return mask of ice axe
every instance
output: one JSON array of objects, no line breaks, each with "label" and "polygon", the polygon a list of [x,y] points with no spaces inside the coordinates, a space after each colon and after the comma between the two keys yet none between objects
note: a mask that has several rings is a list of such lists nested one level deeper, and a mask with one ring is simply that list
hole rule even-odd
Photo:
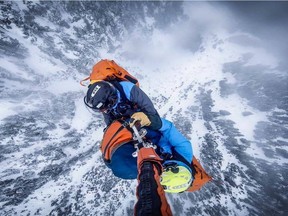
[{"label": "ice axe", "polygon": [[147,133],[147,130],[143,128],[142,127],[139,131],[135,125],[132,126],[133,134],[133,140],[137,141],[138,142],[134,144],[134,146],[136,149],[136,151],[132,153],[133,158],[138,156],[139,149],[143,148],[141,147],[147,148],[151,148],[155,149],[158,147],[152,143],[148,141],[143,139]]}]

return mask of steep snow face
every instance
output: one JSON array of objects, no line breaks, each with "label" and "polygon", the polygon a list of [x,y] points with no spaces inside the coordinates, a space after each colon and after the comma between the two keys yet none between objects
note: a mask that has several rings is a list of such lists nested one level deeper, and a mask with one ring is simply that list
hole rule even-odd
[{"label": "steep snow face", "polygon": [[[288,102],[287,53],[287,44],[280,40],[288,37],[285,28],[287,3],[256,3],[150,2],[82,2],[75,1],[55,2],[17,2],[1,3],[0,84],[1,100],[0,113],[0,215],[132,215],[136,200],[135,189],[138,181],[125,181],[115,177],[103,163],[99,147],[105,125],[100,114],[90,113],[83,104],[83,98],[87,89],[80,86],[79,81],[89,74],[94,63],[103,58],[114,59],[140,80],[141,87],[152,99],[161,116],[173,121],[179,130],[192,142],[195,155],[214,180],[197,193],[167,194],[174,215],[283,215],[287,212],[288,150]],[[254,7],[253,13],[244,6]],[[270,40],[269,33],[275,40]],[[275,13],[277,18],[271,19]]]}]

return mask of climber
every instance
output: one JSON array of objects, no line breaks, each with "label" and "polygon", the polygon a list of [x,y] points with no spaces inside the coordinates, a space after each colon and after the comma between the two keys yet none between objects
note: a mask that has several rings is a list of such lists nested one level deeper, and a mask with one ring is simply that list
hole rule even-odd
[{"label": "climber", "polygon": [[[97,112],[101,112],[103,114],[105,123],[109,126],[114,120],[125,120],[130,119],[130,128],[137,122],[148,131],[146,136],[155,140],[153,141],[159,148],[160,157],[165,160],[162,165],[164,170],[161,183],[167,192],[181,192],[186,190],[191,184],[193,180],[191,165],[193,154],[191,143],[177,130],[172,122],[160,117],[148,96],[136,85],[128,81],[107,81],[101,80],[91,83],[84,99],[86,106]],[[120,162],[114,165],[119,166],[119,170],[122,169],[119,177],[125,178],[126,169],[120,167]],[[127,179],[136,178],[137,174],[134,171],[134,175],[130,173]],[[128,154],[129,151],[124,150],[122,154]],[[129,164],[129,161],[124,162]]]}]

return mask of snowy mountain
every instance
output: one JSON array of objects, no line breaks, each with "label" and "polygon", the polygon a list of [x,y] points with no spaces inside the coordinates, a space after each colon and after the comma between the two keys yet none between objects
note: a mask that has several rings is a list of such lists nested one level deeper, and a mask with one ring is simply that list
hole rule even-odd
[{"label": "snowy mountain", "polygon": [[287,2],[176,2],[130,1],[117,2],[103,1],[1,1],[0,76],[0,215],[132,215],[136,197],[135,193],[136,181],[125,181],[115,177],[103,163],[99,149],[104,123],[101,116],[88,111],[82,101],[87,89],[79,85],[79,81],[89,75],[92,66],[101,59],[113,59],[140,80],[141,87],[152,99],[161,116],[173,121],[179,130],[192,141],[195,155],[214,180],[198,192],[166,195],[175,215],[288,215],[288,87]]}]

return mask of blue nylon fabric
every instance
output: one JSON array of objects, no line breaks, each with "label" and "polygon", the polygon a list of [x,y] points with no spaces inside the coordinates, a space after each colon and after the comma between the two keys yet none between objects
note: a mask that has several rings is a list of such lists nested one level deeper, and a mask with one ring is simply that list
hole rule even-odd
[{"label": "blue nylon fabric", "polygon": [[[126,81],[122,81],[118,83],[123,87],[123,89],[125,94],[128,100],[130,100],[131,91],[134,85],[133,83]],[[119,90],[117,90],[117,93],[118,99],[116,103],[113,107],[114,108],[116,108],[120,101],[121,96]]]},{"label": "blue nylon fabric", "polygon": [[128,100],[131,100],[131,91],[134,85],[134,84],[128,81],[122,81],[118,83],[120,83],[120,84],[123,88],[125,94]]},{"label": "blue nylon fabric", "polygon": [[135,149],[133,144],[129,143],[127,143],[122,146],[115,151],[113,155],[109,164],[107,162],[106,164],[112,171],[114,175],[120,178],[125,179],[136,179],[138,174],[137,167],[137,158],[132,157],[132,153],[137,149]]},{"label": "blue nylon fabric", "polygon": [[162,122],[162,126],[159,131],[161,132],[163,136],[161,136],[158,146],[162,148],[162,153],[168,153],[172,154],[172,147],[176,151],[181,155],[190,163],[192,162],[193,155],[193,151],[191,142],[186,139],[175,127],[173,123],[163,118],[161,118]]},{"label": "blue nylon fabric", "polygon": [[[138,174],[137,165],[137,158],[132,157],[132,153],[136,151],[136,150],[133,143],[126,143],[117,149],[113,154],[110,163],[106,163],[106,164],[112,171],[114,175],[120,178],[125,179],[136,179]],[[146,128],[147,132],[146,137],[153,143],[158,143],[161,135],[160,133],[156,131],[150,130]]]}]

